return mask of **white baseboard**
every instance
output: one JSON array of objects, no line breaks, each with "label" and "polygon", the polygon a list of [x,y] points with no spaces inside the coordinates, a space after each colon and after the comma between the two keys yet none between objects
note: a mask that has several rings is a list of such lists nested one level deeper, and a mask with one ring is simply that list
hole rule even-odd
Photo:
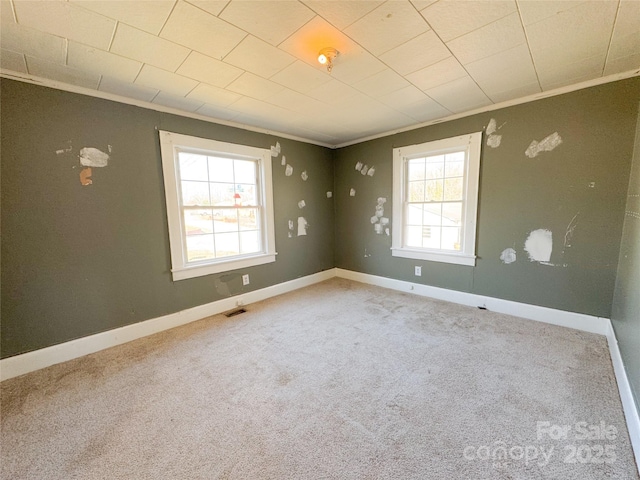
[{"label": "white baseboard", "polygon": [[619,348],[617,339],[611,322],[609,322],[609,331],[607,335],[608,345],[620,395],[630,438],[636,461],[640,474],[640,416],[636,406],[631,388],[626,372]]},{"label": "white baseboard", "polygon": [[0,381],[1,381],[115,346],[233,309],[240,305],[245,305],[263,300],[323,281],[337,276],[334,268],[321,272],[261,289],[198,306],[174,313],[107,331],[0,360]]},{"label": "white baseboard", "polygon": [[607,335],[609,323],[608,319],[582,314],[495,298],[420,284],[336,268],[337,276],[343,278],[400,291],[474,307],[484,307],[490,311],[507,314],[524,318],[598,334]]}]

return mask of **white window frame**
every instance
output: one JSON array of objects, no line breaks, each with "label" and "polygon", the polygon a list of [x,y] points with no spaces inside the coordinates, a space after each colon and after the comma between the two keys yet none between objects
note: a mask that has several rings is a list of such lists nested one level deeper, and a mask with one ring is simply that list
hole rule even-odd
[{"label": "white window frame", "polygon": [[[475,266],[476,236],[478,197],[480,160],[482,141],[482,131],[450,138],[402,147],[393,149],[393,189],[392,256],[399,257],[464,265]],[[407,247],[405,240],[407,208],[406,195],[407,181],[407,165],[409,159],[448,153],[465,150],[465,160],[463,185],[464,193],[462,245],[459,252],[447,250],[412,247]]]},{"label": "white window frame", "polygon": [[[174,281],[239,269],[274,262],[276,258],[271,162],[270,150],[190,136],[159,130],[169,233],[172,266],[171,273]],[[258,165],[258,177],[260,196],[262,251],[256,254],[251,254],[189,262],[186,255],[186,238],[182,216],[178,151],[189,151],[198,153],[256,160]]]}]

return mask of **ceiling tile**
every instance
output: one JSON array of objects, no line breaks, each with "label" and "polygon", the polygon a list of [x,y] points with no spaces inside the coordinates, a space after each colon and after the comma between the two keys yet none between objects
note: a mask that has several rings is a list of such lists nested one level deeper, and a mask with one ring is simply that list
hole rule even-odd
[{"label": "ceiling tile", "polygon": [[467,72],[453,56],[408,75],[405,78],[422,90],[425,91],[453,80],[467,76]]},{"label": "ceiling tile", "polygon": [[175,95],[184,96],[199,84],[197,81],[169,72],[160,69],[150,65],[145,64],[134,83],[144,86],[157,89]]},{"label": "ceiling tile", "polygon": [[383,1],[368,1],[338,0],[301,0],[308,6],[318,14],[339,29],[343,29],[350,25],[364,16],[383,3]]},{"label": "ceiling tile", "polygon": [[640,1],[634,0],[622,0],[616,18],[608,59],[616,59],[638,53],[640,52]]},{"label": "ceiling tile", "polygon": [[119,24],[110,50],[111,52],[161,68],[168,71],[175,71],[187,57],[189,53],[189,49],[173,43],[124,24]]},{"label": "ceiling tile", "polygon": [[543,1],[537,0],[517,0],[518,7],[522,18],[523,24],[527,26],[549,18],[571,9],[587,2],[586,1],[576,0],[547,0]]},{"label": "ceiling tile", "polygon": [[448,42],[447,45],[458,59],[463,65],[489,56],[527,42],[524,33],[518,13],[514,13],[494,22]]},{"label": "ceiling tile", "polygon": [[26,27],[12,23],[3,23],[0,29],[0,42],[2,48],[47,60],[54,63],[65,64],[66,52],[64,39]]},{"label": "ceiling tile", "polygon": [[401,89],[410,85],[408,81],[391,69],[386,69],[354,84],[353,87],[366,94],[375,98],[392,92]]},{"label": "ceiling tile", "polygon": [[264,78],[269,78],[287,66],[295,61],[294,57],[263,41],[253,36],[247,36],[244,40],[225,57],[224,61],[242,69],[251,72]]},{"label": "ceiling tile", "polygon": [[221,14],[220,18],[269,43],[276,46],[314,17],[314,12],[301,3],[297,2],[287,1],[244,0],[230,2]]},{"label": "ceiling tile", "polygon": [[240,76],[244,71],[231,65],[202,54],[198,52],[192,51],[184,62],[175,73],[215,86],[224,87]]},{"label": "ceiling tile", "polygon": [[472,110],[492,103],[489,99],[475,83],[471,78],[467,76],[453,81],[426,91],[427,94],[445,108],[456,113]]},{"label": "ceiling tile", "polygon": [[149,102],[158,94],[158,90],[151,88],[126,82],[106,76],[102,76],[98,90],[117,95],[131,98],[143,101]]},{"label": "ceiling tile", "polygon": [[427,98],[418,102],[400,107],[398,110],[407,115],[416,121],[420,122],[424,122],[448,116],[453,113],[443,107],[431,98]]},{"label": "ceiling tile", "polygon": [[197,110],[196,113],[216,119],[226,120],[228,121],[234,119],[239,113],[222,107],[206,104],[205,104]]},{"label": "ceiling tile", "polygon": [[229,106],[243,97],[240,95],[221,88],[201,83],[186,96],[190,99],[201,101],[208,104],[223,107]]},{"label": "ceiling tile", "polygon": [[442,0],[420,11],[422,15],[443,41],[447,42],[491,23],[517,11],[515,0],[470,0],[466,1],[454,0]]},{"label": "ceiling tile", "polygon": [[344,32],[374,54],[379,55],[403,43],[428,30],[428,26],[424,19],[408,1],[402,0],[388,1],[374,10],[350,26]]},{"label": "ceiling tile", "polygon": [[264,119],[278,115],[285,120],[295,115],[294,112],[275,105],[251,98],[243,97],[238,100],[229,106],[229,109],[239,112],[244,115],[237,117],[246,119],[249,117]]},{"label": "ceiling tile", "polygon": [[96,74],[91,74],[62,65],[49,62],[33,57],[27,56],[26,59],[29,73],[36,76],[54,80],[77,86],[93,89],[97,88],[100,76]]},{"label": "ceiling tile", "polygon": [[427,95],[415,86],[411,85],[377,97],[378,100],[388,106],[398,110],[405,106],[414,104],[428,99]]},{"label": "ceiling tile", "polygon": [[190,98],[168,94],[164,92],[160,92],[153,100],[153,103],[159,104],[168,107],[190,112],[194,112],[204,105],[204,102]]},{"label": "ceiling tile", "polygon": [[0,68],[16,72],[27,73],[27,70],[24,56],[25,55],[1,48],[0,51]]},{"label": "ceiling tile", "polygon": [[508,91],[526,85],[537,83],[537,77],[529,51],[525,43],[516,47],[466,65],[465,68],[469,74],[483,90],[488,95],[494,93]]},{"label": "ceiling tile", "polygon": [[331,81],[331,76],[324,71],[313,67],[299,60],[293,63],[282,70],[275,75],[271,77],[271,80],[301,93],[306,93],[315,88],[327,82]]},{"label": "ceiling tile", "polygon": [[175,0],[130,0],[124,1],[102,0],[69,0],[82,7],[93,11],[153,34],[157,35],[167,19],[175,3]]},{"label": "ceiling tile", "polygon": [[328,111],[331,107],[317,100],[287,88],[268,98],[268,102],[288,110],[305,114],[311,111],[315,112],[316,114]]},{"label": "ceiling tile", "polygon": [[537,81],[531,84],[522,86],[505,91],[499,92],[486,92],[488,97],[495,103],[498,103],[506,101],[524,97],[538,93],[542,91]]},{"label": "ceiling tile", "polygon": [[213,15],[218,16],[225,6],[229,4],[231,0],[186,0],[187,2],[192,4]]},{"label": "ceiling tile", "polygon": [[11,23],[16,23],[14,14],[12,4],[10,0],[0,0],[0,25],[4,26]]},{"label": "ceiling tile", "polygon": [[70,3],[59,1],[18,1],[14,3],[18,23],[25,26],[38,29],[51,34],[63,37],[105,50],[107,50],[113,34],[116,23],[115,21]]},{"label": "ceiling tile", "polygon": [[334,67],[332,71],[332,76],[351,86],[357,82],[386,69],[386,65],[369,53],[365,51],[355,51],[348,55],[341,55],[334,63]]},{"label": "ceiling tile", "polygon": [[283,86],[271,81],[258,76],[249,72],[245,72],[239,77],[226,87],[226,89],[240,94],[246,96],[261,100],[264,100],[274,95],[285,88]]},{"label": "ceiling tile", "polygon": [[631,55],[614,59],[608,59],[606,65],[604,75],[609,75],[628,71],[632,70],[637,69],[640,64],[640,53]]},{"label": "ceiling tile", "polygon": [[604,69],[606,55],[605,53],[585,58],[583,58],[575,62],[562,64],[556,68],[538,69],[539,80],[543,90],[547,90],[574,83],[574,79],[589,77],[593,78],[599,76]]},{"label": "ceiling tile", "polygon": [[402,75],[408,74],[433,64],[452,55],[449,50],[443,42],[437,36],[434,31],[430,30],[387,52],[379,57],[382,61]]},{"label": "ceiling tile", "polygon": [[178,2],[162,30],[160,36],[179,44],[188,47],[217,59],[221,59],[226,55],[246,36],[245,32],[230,24],[188,3]]},{"label": "ceiling tile", "polygon": [[435,3],[439,0],[410,0],[417,10],[420,11]]},{"label": "ceiling tile", "polygon": [[339,104],[350,98],[359,94],[359,92],[353,88],[337,80],[332,80],[312,89],[306,94],[309,96],[324,103],[331,104],[329,105]]},{"label": "ceiling tile", "polygon": [[576,7],[534,24],[526,27],[529,42],[535,65],[537,70],[556,70],[566,64],[600,54],[606,54],[611,36],[613,21],[616,14],[617,2],[584,2]]},{"label": "ceiling tile", "polygon": [[67,63],[70,67],[87,72],[98,74],[105,74],[123,81],[130,82],[134,81],[142,66],[142,63],[107,52],[71,41],[68,43],[68,54]]}]

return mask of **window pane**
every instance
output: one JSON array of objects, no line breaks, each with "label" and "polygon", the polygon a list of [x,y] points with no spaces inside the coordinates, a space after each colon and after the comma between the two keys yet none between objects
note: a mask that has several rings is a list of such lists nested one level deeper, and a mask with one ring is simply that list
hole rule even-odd
[{"label": "window pane", "polygon": [[211,199],[211,204],[215,206],[235,206],[234,197],[234,185],[227,183],[210,183]]},{"label": "window pane", "polygon": [[425,161],[424,157],[419,159],[413,159],[408,161],[409,175],[409,181],[424,180],[425,176]]},{"label": "window pane", "polygon": [[182,204],[191,206],[206,205],[210,205],[208,182],[181,181],[182,199]]},{"label": "window pane", "polygon": [[233,165],[234,161],[231,159],[216,157],[208,157],[209,165],[209,180],[212,182],[223,182],[234,183]]},{"label": "window pane", "polygon": [[215,233],[232,232],[238,232],[238,209],[214,209],[214,229]]},{"label": "window pane", "polygon": [[235,179],[235,183],[256,184],[256,162],[254,161],[235,160],[234,163]]},{"label": "window pane", "polygon": [[187,258],[189,262],[215,258],[213,235],[195,235],[191,236],[186,236]]},{"label": "window pane", "polygon": [[444,178],[444,156],[440,155],[438,156],[428,157],[426,161],[426,179]]},{"label": "window pane", "polygon": [[410,204],[408,206],[407,225],[422,225],[422,215],[423,217],[422,211],[423,209],[422,204],[416,205]]},{"label": "window pane", "polygon": [[239,221],[239,226],[240,230],[259,230],[258,215],[258,209],[238,209]]},{"label": "window pane", "polygon": [[447,203],[443,204],[443,208],[442,215],[443,216],[442,223],[443,226],[457,226],[461,225],[462,221],[462,202],[458,202],[454,203]]},{"label": "window pane", "polygon": [[261,252],[260,243],[259,231],[247,231],[240,233],[240,251],[242,254],[253,253]]},{"label": "window pane", "polygon": [[406,246],[411,247],[422,247],[422,226],[408,226],[407,228]]},{"label": "window pane", "polygon": [[460,251],[460,237],[461,229],[458,227],[442,227],[442,238],[441,247],[442,249]]},{"label": "window pane", "polygon": [[463,176],[465,152],[457,152],[455,153],[446,155],[446,177]]},{"label": "window pane", "polygon": [[426,180],[426,184],[425,201],[431,201],[438,202],[443,200],[443,180]]},{"label": "window pane", "polygon": [[207,233],[213,233],[212,210],[185,210],[183,211],[184,215],[185,232],[187,236],[192,235],[199,235]]},{"label": "window pane", "polygon": [[441,227],[437,226],[430,226],[427,231],[427,227],[423,230],[422,241],[422,247],[424,248],[437,249],[441,248],[440,239]]},{"label": "window pane", "polygon": [[461,176],[457,178],[449,178],[445,179],[444,184],[444,200],[450,201],[461,200],[463,199],[463,180]]},{"label": "window pane", "polygon": [[256,186],[247,184],[236,184],[235,189],[235,193],[239,195],[239,198],[234,198],[236,201],[236,205],[252,206],[257,205],[256,190]]},{"label": "window pane", "polygon": [[424,225],[436,225],[438,226],[442,224],[442,203],[430,203],[424,205],[424,217],[423,221]]},{"label": "window pane", "polygon": [[215,234],[214,237],[215,237],[216,257],[223,257],[228,256],[239,255],[239,243],[238,232],[230,233]]},{"label": "window pane", "polygon": [[408,202],[423,202],[424,200],[425,185],[423,181],[419,181],[415,182],[409,182],[409,189]]},{"label": "window pane", "polygon": [[183,180],[195,180],[206,181],[208,180],[207,165],[207,157],[202,155],[180,152],[179,155],[179,164],[180,178]]}]

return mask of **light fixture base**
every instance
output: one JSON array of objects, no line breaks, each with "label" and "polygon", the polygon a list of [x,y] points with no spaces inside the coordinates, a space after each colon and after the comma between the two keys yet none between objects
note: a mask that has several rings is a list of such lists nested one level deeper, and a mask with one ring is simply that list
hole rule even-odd
[{"label": "light fixture base", "polygon": [[338,50],[334,48],[330,47],[326,47],[319,51],[318,60],[319,63],[326,66],[328,72],[331,73],[333,66],[333,62],[340,54]]}]

